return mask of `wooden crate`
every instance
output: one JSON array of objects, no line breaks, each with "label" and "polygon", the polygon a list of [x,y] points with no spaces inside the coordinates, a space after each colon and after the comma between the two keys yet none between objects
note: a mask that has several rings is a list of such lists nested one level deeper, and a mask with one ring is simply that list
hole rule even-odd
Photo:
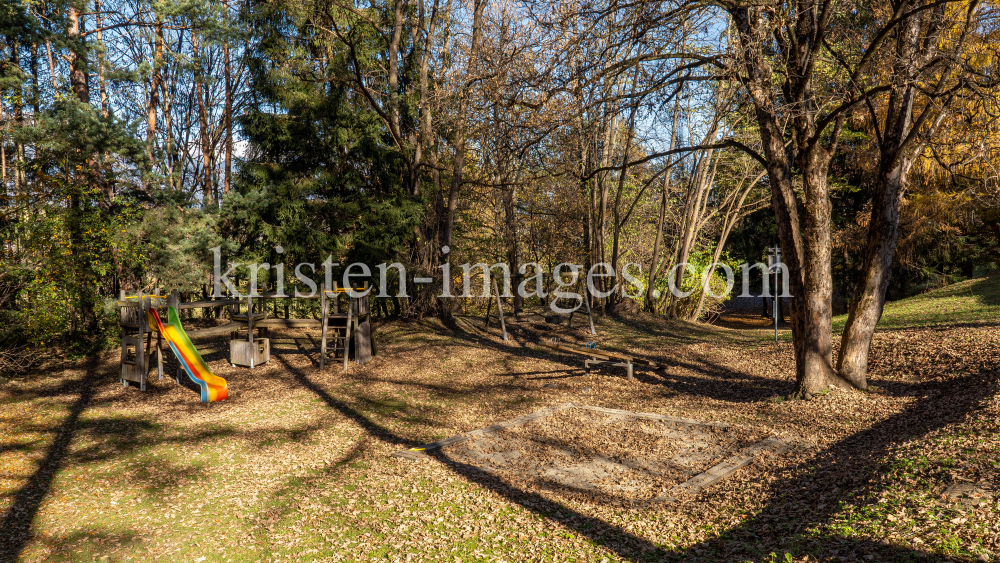
[{"label": "wooden crate", "polygon": [[268,362],[270,358],[269,338],[259,338],[251,342],[243,340],[230,340],[230,363],[234,366],[238,365],[252,368],[256,365],[258,365]]},{"label": "wooden crate", "polygon": [[130,336],[126,336],[121,338],[121,379],[123,383],[131,381],[139,384],[143,391],[145,387],[145,371],[146,364],[141,345],[141,341],[138,337]]}]

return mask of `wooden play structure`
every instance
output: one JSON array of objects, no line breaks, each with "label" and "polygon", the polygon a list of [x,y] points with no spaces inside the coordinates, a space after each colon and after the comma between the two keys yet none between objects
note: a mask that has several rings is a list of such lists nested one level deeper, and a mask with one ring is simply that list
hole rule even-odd
[{"label": "wooden play structure", "polygon": [[[558,306],[565,310],[573,309],[568,315],[567,328],[572,328],[573,317],[581,307],[585,309],[588,318],[591,335],[597,336],[590,305],[589,292],[586,284],[581,277],[570,289],[581,296],[582,303],[578,303],[572,298],[560,298],[556,300]],[[485,329],[489,329],[491,318],[497,318],[504,340],[509,342],[503,305],[496,278],[492,278],[492,292],[488,297],[486,314],[484,318]],[[561,324],[564,315],[554,313],[550,315],[543,315],[546,322],[552,324]],[[491,313],[495,301],[498,314]],[[515,309],[513,319],[523,312]],[[516,281],[523,276],[512,276],[516,285]]]},{"label": "wooden play structure", "polygon": [[[138,384],[141,390],[145,391],[149,365],[153,351],[152,346],[155,331],[150,328],[148,322],[148,312],[150,308],[165,305],[161,291],[157,290],[153,295],[144,294],[140,291],[138,295],[128,297],[122,290],[118,304],[120,308],[121,346],[121,359],[120,380],[126,387],[130,381]],[[163,377],[163,369],[162,338],[158,331],[155,335],[158,379]]]},{"label": "wooden play structure", "polygon": [[[590,294],[586,283],[581,279],[573,288],[574,292],[581,296],[582,304],[573,303],[573,298],[560,298],[556,300],[557,306],[563,309],[572,309],[568,316],[567,323],[567,328],[572,328],[573,317],[582,306],[585,308],[589,323],[591,335],[596,336],[597,334],[594,323],[590,302]],[[561,323],[561,315],[555,314],[546,317],[546,322],[550,322]],[[558,321],[551,317],[560,317]]]},{"label": "wooden play structure", "polygon": [[[320,368],[325,368],[329,352],[343,359],[343,370],[347,369],[349,359],[353,356],[358,363],[365,364],[370,361],[375,351],[372,335],[371,310],[367,285],[351,290],[335,286],[328,290],[322,283],[319,292],[320,304],[320,319],[295,319],[287,318],[269,317],[265,300],[288,297],[266,292],[256,297],[247,296],[246,300],[231,306],[230,317],[240,330],[246,329],[245,342],[235,330],[230,342],[231,364],[251,367],[269,359],[268,330],[275,328],[320,329]],[[362,296],[351,297],[352,291],[357,294],[366,293]],[[256,329],[258,337],[253,336]],[[244,305],[247,311],[242,311]]]},{"label": "wooden play structure", "polygon": [[[155,351],[158,380],[163,377],[163,337],[156,328],[149,325],[149,312],[152,308],[165,317],[167,308],[172,307],[178,312],[197,308],[224,311],[230,322],[212,327],[184,331],[189,338],[229,335],[230,365],[251,368],[270,361],[270,341],[268,331],[275,328],[316,329],[320,330],[320,367],[325,369],[330,355],[342,359],[343,370],[347,369],[350,358],[361,364],[369,362],[376,351],[372,337],[371,309],[366,285],[353,291],[335,286],[329,290],[322,283],[318,294],[311,299],[320,298],[319,318],[288,319],[288,306],[285,307],[285,318],[269,317],[268,299],[293,299],[288,296],[265,291],[257,295],[234,296],[217,299],[183,302],[177,289],[164,296],[161,289],[152,294],[140,292],[128,296],[124,290],[119,295],[121,338],[121,381],[125,386],[134,381],[144,392],[152,358]],[[175,378],[180,384],[181,370],[179,365]]]},{"label": "wooden play structure", "polygon": [[642,358],[638,358],[620,353],[596,349],[596,343],[588,343],[587,347],[583,348],[559,342],[557,338],[549,342],[542,341],[538,343],[547,348],[588,358],[584,360],[585,370],[590,371],[593,366],[608,365],[625,368],[629,379],[634,381],[634,366],[638,365],[655,370],[665,369],[665,366]]}]

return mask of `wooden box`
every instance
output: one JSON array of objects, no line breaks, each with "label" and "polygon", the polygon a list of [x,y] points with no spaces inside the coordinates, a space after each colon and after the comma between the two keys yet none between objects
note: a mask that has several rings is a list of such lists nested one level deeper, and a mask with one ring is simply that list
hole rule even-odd
[{"label": "wooden box", "polygon": [[121,340],[121,370],[120,375],[122,383],[127,386],[129,381],[134,382],[139,384],[141,390],[145,391],[145,377],[147,369],[147,360],[149,359],[144,356],[140,338],[133,336],[124,336]]},{"label": "wooden box", "polygon": [[230,340],[230,363],[234,366],[243,366],[252,368],[256,365],[262,364],[268,362],[270,358],[269,338],[259,338],[251,342],[243,340]]}]

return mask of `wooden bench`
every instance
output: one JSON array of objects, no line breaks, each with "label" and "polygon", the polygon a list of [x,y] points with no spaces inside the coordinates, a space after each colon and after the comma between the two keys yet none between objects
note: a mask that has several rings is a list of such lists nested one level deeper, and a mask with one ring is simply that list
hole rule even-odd
[{"label": "wooden bench", "polygon": [[629,380],[634,380],[633,368],[636,364],[656,370],[664,369],[664,366],[648,360],[610,351],[593,348],[582,348],[564,343],[540,341],[540,344],[544,347],[563,352],[575,354],[590,358],[585,360],[585,369],[589,372],[592,366],[606,364],[618,367],[625,367]]}]

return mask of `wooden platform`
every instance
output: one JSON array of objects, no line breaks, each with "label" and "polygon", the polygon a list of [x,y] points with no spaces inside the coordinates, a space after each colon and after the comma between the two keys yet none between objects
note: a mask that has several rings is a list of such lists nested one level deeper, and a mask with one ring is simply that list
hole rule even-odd
[{"label": "wooden platform", "polygon": [[232,333],[242,326],[245,326],[241,323],[234,322],[230,322],[223,325],[201,329],[191,330],[184,330],[189,337],[202,337],[215,336]]},{"label": "wooden platform", "polygon": [[[321,328],[321,321],[316,319],[293,319],[269,318],[253,322],[254,328]],[[240,325],[246,326],[245,322]]]},{"label": "wooden platform", "polygon": [[203,308],[211,308],[224,306],[239,303],[239,300],[235,299],[222,299],[218,300],[208,300],[189,302],[179,302],[177,305],[177,309],[182,310],[182,309]]}]

